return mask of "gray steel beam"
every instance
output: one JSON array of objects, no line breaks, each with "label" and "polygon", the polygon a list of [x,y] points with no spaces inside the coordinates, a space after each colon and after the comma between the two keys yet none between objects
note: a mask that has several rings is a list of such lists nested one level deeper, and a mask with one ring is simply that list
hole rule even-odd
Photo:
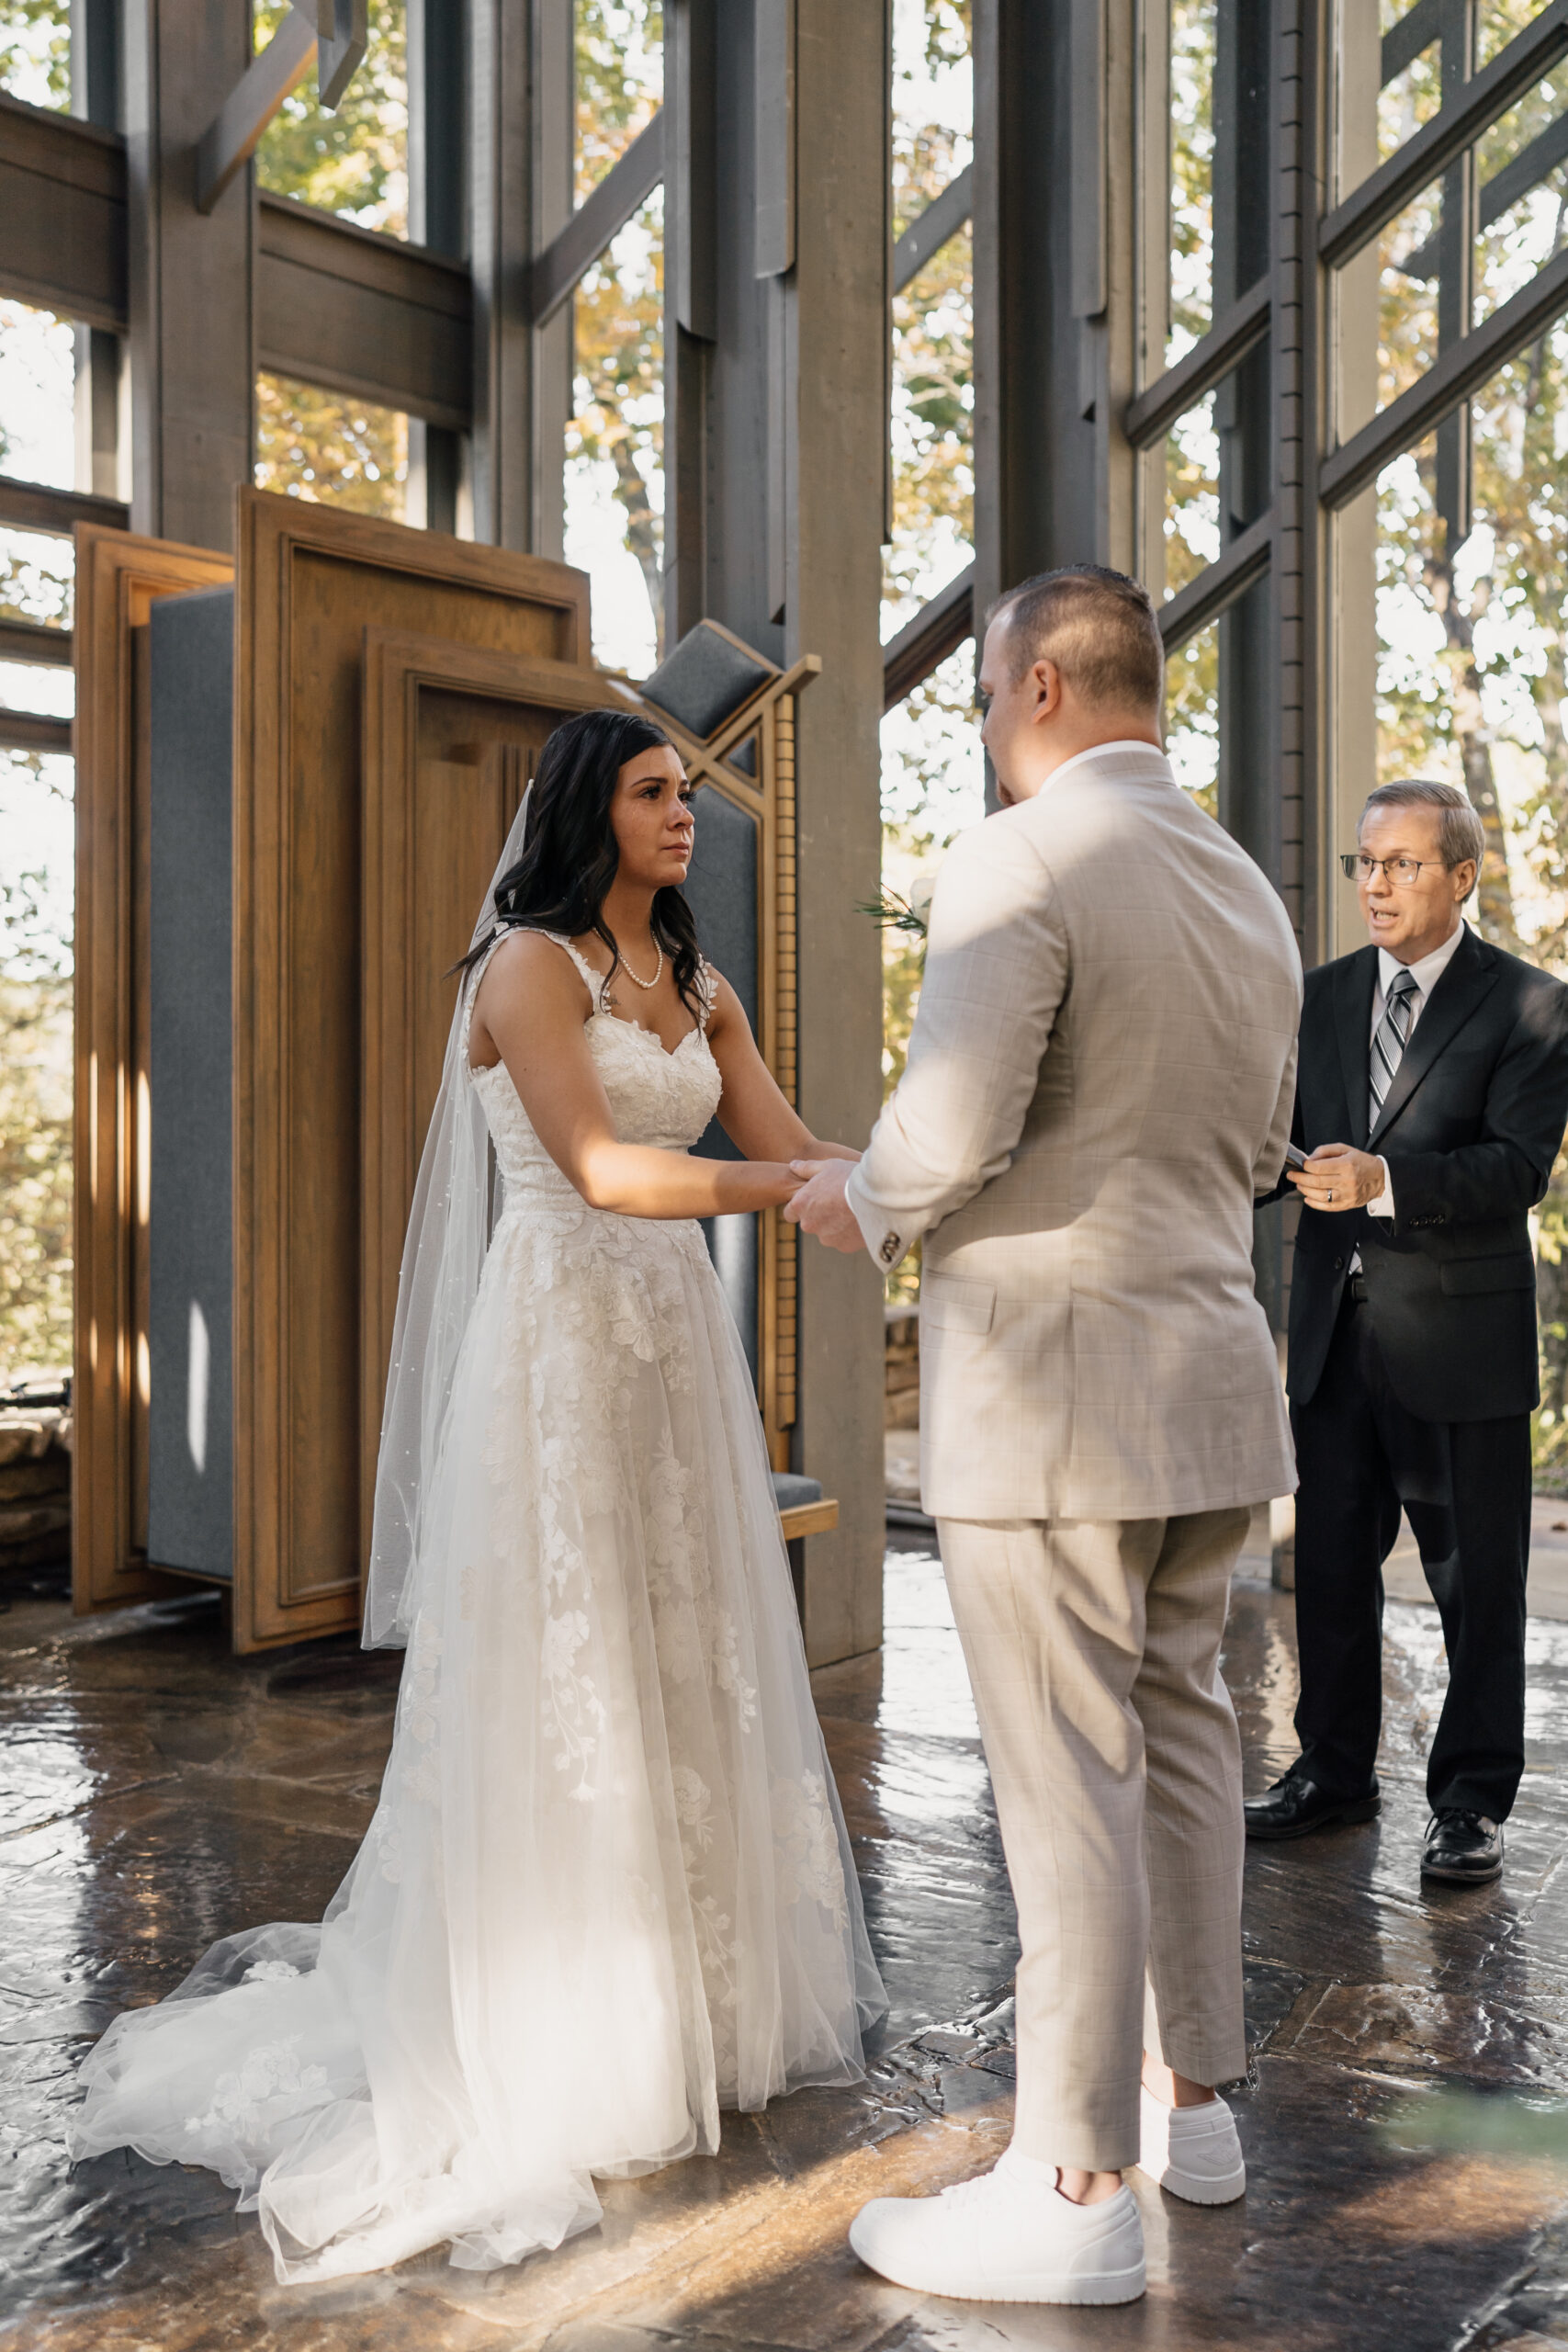
[{"label": "gray steel beam", "polygon": [[975,0],[974,23],[976,152],[973,170],[976,616],[981,617],[1005,590],[1062,560],[1096,558],[1103,537],[1097,512],[1095,432],[1079,398],[1079,331],[1071,311],[1071,259],[1061,229],[1071,189],[1070,59],[1064,16],[1023,0]]},{"label": "gray steel beam", "polygon": [[1419,443],[1435,426],[1568,310],[1568,251],[1559,254],[1480,326],[1452,346],[1411,388],[1322,463],[1319,488],[1323,503],[1331,509],[1344,506],[1397,456]]},{"label": "gray steel beam", "polygon": [[94,326],[123,332],[128,322],[125,141],[112,130],[28,105],[0,93],[0,216],[6,226],[0,243],[0,291]]},{"label": "gray steel beam", "polygon": [[1568,51],[1568,0],[1553,0],[1479,74],[1464,85],[1464,96],[1448,105],[1320,221],[1318,254],[1326,266],[1337,266],[1350,258],[1463,154],[1478,137],[1539,83]]},{"label": "gray steel beam", "polygon": [[[1477,208],[1477,228],[1483,231],[1507,211],[1568,157],[1568,114],[1566,110],[1482,187]],[[1418,280],[1431,277],[1438,267],[1440,232],[1396,265],[1402,275]]]},{"label": "gray steel beam", "polygon": [[937,593],[883,649],[884,709],[891,709],[911,693],[970,636],[975,627],[974,591],[975,569],[971,563],[944,588]]},{"label": "gray steel beam", "polygon": [[1124,422],[1125,435],[1134,447],[1146,449],[1164,438],[1178,419],[1197,404],[1269,334],[1274,290],[1271,277],[1265,275],[1238,300],[1229,306],[1199,343],[1128,405]]},{"label": "gray steel beam", "polygon": [[1383,87],[1399,75],[1442,34],[1445,0],[1416,0],[1382,37],[1381,51],[1381,77]]},{"label": "gray steel beam", "polygon": [[[785,661],[818,652],[825,669],[796,707],[799,1103],[813,1133],[861,1140],[881,1107],[881,941],[855,907],[877,895],[881,859],[879,723],[884,670],[878,629],[887,420],[890,30],[886,6],[795,0],[794,263],[786,277],[761,282],[773,311],[774,429],[784,436],[773,479],[783,492]],[[865,1256],[852,1263],[803,1241],[800,1257],[800,1404],[795,1464],[840,1501],[840,1528],[806,1546],[804,1618],[808,1657],[817,1663],[865,1651],[881,1641],[884,1528],[882,1373],[885,1336],[881,1273]]]},{"label": "gray steel beam", "polygon": [[119,0],[70,0],[70,59],[73,116],[111,130],[120,129],[122,115]]},{"label": "gray steel beam", "polygon": [[196,206],[201,214],[209,214],[225,190],[250,160],[270,123],[315,62],[318,43],[315,22],[302,8],[290,6],[265,50],[252,59],[207,128],[197,147],[196,164]]},{"label": "gray steel beam", "polygon": [[1273,531],[1273,516],[1265,514],[1230,543],[1217,560],[1203,570],[1180,592],[1159,607],[1157,616],[1167,655],[1172,654],[1239,600],[1269,567]]},{"label": "gray steel beam", "polygon": [[927,264],[970,220],[973,198],[973,168],[968,166],[952,179],[899,236],[894,249],[891,288],[895,294],[901,292]]},{"label": "gray steel beam", "polygon": [[584,275],[665,176],[665,120],[662,109],[654,116],[532,266],[529,275],[529,308],[535,327],[545,326],[571,295]]},{"label": "gray steel beam", "polygon": [[473,316],[471,278],[468,268],[400,241],[339,221],[291,199],[263,191],[256,206],[257,363],[265,368],[384,403],[453,430],[466,430],[472,414]]}]

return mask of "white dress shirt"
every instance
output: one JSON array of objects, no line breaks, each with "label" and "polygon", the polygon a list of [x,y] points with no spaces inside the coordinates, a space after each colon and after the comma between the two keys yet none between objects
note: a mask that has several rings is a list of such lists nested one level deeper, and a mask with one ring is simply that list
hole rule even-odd
[{"label": "white dress shirt", "polygon": [[[1411,1022],[1404,1050],[1408,1052],[1410,1038],[1434,987],[1456,952],[1466,928],[1461,917],[1447,940],[1438,949],[1405,967],[1386,947],[1378,949],[1378,984],[1375,989],[1369,1036],[1369,1065],[1371,1045],[1384,1012],[1387,992],[1399,970],[1407,967],[1416,986],[1411,1002]],[[1391,1180],[1386,1161],[1380,1159],[1385,1182],[1380,1195],[1368,1204],[1369,1214],[1392,1218],[1395,1212]],[[1359,1271],[1359,1252],[1350,1271]]]}]

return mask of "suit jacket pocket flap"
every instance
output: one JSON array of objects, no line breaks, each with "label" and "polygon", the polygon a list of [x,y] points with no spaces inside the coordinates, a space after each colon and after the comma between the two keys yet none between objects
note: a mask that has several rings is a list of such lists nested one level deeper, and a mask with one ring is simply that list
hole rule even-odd
[{"label": "suit jacket pocket flap", "polygon": [[978,1337],[987,1334],[992,1325],[996,1295],[993,1285],[948,1276],[927,1273],[922,1280],[920,1300],[921,1321],[930,1326]]},{"label": "suit jacket pocket flap", "polygon": [[1461,1260],[1444,1263],[1440,1269],[1440,1288],[1449,1295],[1464,1295],[1533,1288],[1536,1272],[1530,1257],[1516,1253],[1510,1255]]}]

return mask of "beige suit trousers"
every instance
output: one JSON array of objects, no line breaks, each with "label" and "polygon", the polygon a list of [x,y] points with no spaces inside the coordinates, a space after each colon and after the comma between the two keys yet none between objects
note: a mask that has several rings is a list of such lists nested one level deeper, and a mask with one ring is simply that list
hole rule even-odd
[{"label": "beige suit trousers", "polygon": [[1244,1845],[1239,1734],[1218,1664],[1232,1573],[1249,1523],[1245,1508],[1131,1521],[938,1521],[942,1559],[975,1695],[1019,1917],[1017,2145],[1023,2154],[1068,2168],[1119,2170],[1138,2161],[1140,2057],[1145,2042],[1180,2074],[1205,2085],[1235,2080],[1247,2072],[1239,1922]]}]

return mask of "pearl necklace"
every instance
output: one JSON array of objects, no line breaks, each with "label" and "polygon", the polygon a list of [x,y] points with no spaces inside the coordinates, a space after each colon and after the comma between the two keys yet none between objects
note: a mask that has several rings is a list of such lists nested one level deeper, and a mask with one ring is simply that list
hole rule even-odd
[{"label": "pearl necklace", "polygon": [[662,975],[664,960],[661,944],[655,940],[658,957],[655,973],[651,980],[643,981],[630,967],[617,947],[617,957],[621,967],[635,984],[646,992],[655,988]]}]

